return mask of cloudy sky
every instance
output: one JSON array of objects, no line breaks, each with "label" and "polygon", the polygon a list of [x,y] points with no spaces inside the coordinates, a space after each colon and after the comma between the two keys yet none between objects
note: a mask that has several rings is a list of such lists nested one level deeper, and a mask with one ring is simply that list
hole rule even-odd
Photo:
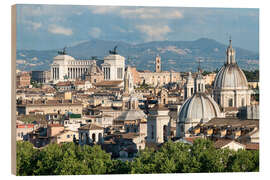
[{"label": "cloudy sky", "polygon": [[152,41],[173,40],[171,41],[184,40],[189,41],[204,37],[210,38],[226,44],[228,43],[229,36],[231,35],[234,45],[240,47],[255,51],[259,49],[259,9],[234,9],[212,8],[186,8],[132,7],[106,6],[79,6],[57,5],[17,5],[17,49],[33,49],[40,50],[60,48],[67,46],[71,46],[92,39],[115,40],[119,40],[131,43],[140,43]]}]

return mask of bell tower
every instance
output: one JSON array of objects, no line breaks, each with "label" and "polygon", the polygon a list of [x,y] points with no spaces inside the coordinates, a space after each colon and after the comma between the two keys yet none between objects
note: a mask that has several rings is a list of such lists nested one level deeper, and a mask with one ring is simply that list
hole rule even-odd
[{"label": "bell tower", "polygon": [[156,62],[155,60],[156,67],[155,72],[159,72],[157,73],[161,72],[161,58],[158,54],[156,57]]},{"label": "bell tower", "polygon": [[188,75],[184,88],[185,89],[184,93],[185,91],[184,98],[185,100],[193,95],[195,91],[194,86],[194,80],[192,76],[192,73],[190,72],[189,71]]}]

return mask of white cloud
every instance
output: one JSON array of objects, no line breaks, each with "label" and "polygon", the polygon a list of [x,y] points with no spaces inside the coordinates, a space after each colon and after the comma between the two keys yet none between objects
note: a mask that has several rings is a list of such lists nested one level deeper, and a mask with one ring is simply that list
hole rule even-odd
[{"label": "white cloud", "polygon": [[119,16],[123,18],[130,18],[149,19],[157,19],[155,18],[164,19],[176,19],[183,18],[183,14],[179,10],[168,8],[156,8],[146,7],[148,8],[142,7],[124,7],[104,6],[98,7],[94,6],[96,7],[90,7],[91,12],[95,14],[114,14]]},{"label": "white cloud", "polygon": [[171,30],[169,26],[167,25],[152,25],[154,26],[148,25],[137,25],[136,28],[138,30],[144,35],[145,41],[153,41],[166,40],[166,36]]},{"label": "white cloud", "polygon": [[38,59],[37,57],[34,57],[30,60],[35,61],[39,60]]},{"label": "white cloud", "polygon": [[17,59],[16,62],[18,64],[25,64],[26,62],[26,60],[22,59]]},{"label": "white cloud", "polygon": [[49,24],[48,30],[50,33],[55,34],[60,34],[68,36],[72,35],[73,33],[72,29],[63,27],[55,24],[51,24],[50,26]]},{"label": "white cloud", "polygon": [[30,30],[35,30],[35,31],[40,28],[41,28],[42,24],[41,22],[35,22],[27,20],[22,22],[30,26]]},{"label": "white cloud", "polygon": [[75,14],[81,14],[84,8],[79,6],[59,5],[19,5],[18,7],[20,11],[21,15],[26,16],[59,16],[63,17],[68,16]]},{"label": "white cloud", "polygon": [[91,37],[95,38],[99,38],[102,32],[100,28],[96,27],[94,27],[90,29],[89,34]]},{"label": "white cloud", "polygon": [[114,12],[118,12],[116,11],[121,7],[111,6],[90,6],[89,9],[90,9],[92,13],[97,14],[106,14]]}]

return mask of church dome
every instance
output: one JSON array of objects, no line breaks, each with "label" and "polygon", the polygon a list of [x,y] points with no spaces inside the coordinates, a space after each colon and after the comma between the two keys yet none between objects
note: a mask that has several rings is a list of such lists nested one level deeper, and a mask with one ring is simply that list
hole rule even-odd
[{"label": "church dome", "polygon": [[93,63],[90,68],[89,73],[92,74],[102,73],[101,69],[96,65],[96,61],[93,61]]},{"label": "church dome", "polygon": [[214,89],[248,89],[248,85],[246,77],[242,70],[239,68],[237,64],[225,64],[219,71],[216,76],[214,82]]},{"label": "church dome", "polygon": [[236,52],[232,47],[231,39],[230,42],[230,43],[226,51],[227,59],[226,63],[223,65],[217,74],[215,78],[214,85],[214,89],[222,89],[222,90],[226,89],[230,90],[243,89],[248,89],[248,85],[246,77],[242,70],[239,67],[236,62],[235,56]]},{"label": "church dome", "polygon": [[180,110],[179,117],[179,122],[191,123],[195,123],[206,122],[213,118],[218,117],[222,117],[219,107],[215,101],[208,95],[204,93],[198,92],[200,93],[196,93],[185,101]]}]

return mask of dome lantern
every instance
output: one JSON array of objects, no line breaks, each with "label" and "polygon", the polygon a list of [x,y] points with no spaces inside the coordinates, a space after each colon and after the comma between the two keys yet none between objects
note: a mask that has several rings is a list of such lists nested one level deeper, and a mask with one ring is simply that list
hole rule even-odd
[{"label": "dome lantern", "polygon": [[232,47],[232,41],[230,38],[229,43],[229,45],[226,52],[227,57],[227,61],[226,64],[235,64],[236,63],[235,58],[235,51]]}]

